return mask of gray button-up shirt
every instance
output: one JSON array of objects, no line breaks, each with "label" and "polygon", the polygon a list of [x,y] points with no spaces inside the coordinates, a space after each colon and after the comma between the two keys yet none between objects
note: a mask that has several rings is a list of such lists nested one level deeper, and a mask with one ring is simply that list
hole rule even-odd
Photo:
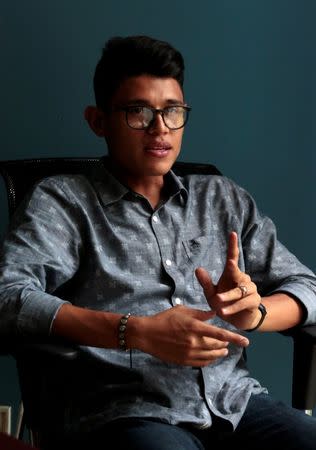
[{"label": "gray button-up shirt", "polygon": [[[180,304],[195,308],[210,309],[193,270],[199,266],[206,267],[216,284],[224,268],[229,232],[234,230],[239,234],[240,256],[240,269],[248,273],[256,284],[261,295],[282,291],[295,296],[306,306],[306,324],[316,322],[316,279],[314,274],[297,260],[277,239],[275,228],[271,220],[260,213],[250,194],[225,177],[205,175],[191,175],[178,178],[172,171],[165,176],[167,199],[154,211],[145,198],[131,191],[115,179],[105,168],[90,177],[78,175],[62,175],[48,178],[39,183],[15,215],[2,248],[0,272],[0,334],[13,333],[20,335],[48,335],[56,312],[64,302],[93,309],[138,315],[151,315]],[[130,354],[116,349],[81,347],[82,371],[77,367],[64,399],[66,406],[65,424],[68,430],[90,430],[110,420],[132,416],[157,418],[172,424],[189,423],[199,427],[211,426],[213,414],[225,419],[236,428],[251,395],[267,390],[249,375],[242,348],[229,344],[229,355],[204,368],[194,368],[167,363],[135,349]],[[233,326],[216,317],[211,321],[218,326],[236,331]],[[63,373],[57,370],[53,376],[63,378]]]}]

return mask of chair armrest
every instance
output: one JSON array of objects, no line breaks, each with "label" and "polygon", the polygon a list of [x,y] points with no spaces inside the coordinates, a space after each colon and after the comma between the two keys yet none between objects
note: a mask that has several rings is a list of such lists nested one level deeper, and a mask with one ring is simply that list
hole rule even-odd
[{"label": "chair armrest", "polygon": [[292,391],[292,403],[293,407],[304,410],[312,410],[316,404],[316,325],[307,326],[297,329],[290,334],[294,341],[293,366]]},{"label": "chair armrest", "polygon": [[65,361],[72,361],[77,358],[79,353],[77,348],[74,346],[58,343],[29,343],[20,345],[19,350],[15,350],[15,353],[21,355],[27,353],[29,357],[54,358],[60,358]]},{"label": "chair armrest", "polygon": [[[18,375],[20,391],[23,404],[23,421],[19,435],[23,437],[23,431],[25,427],[34,431],[44,430],[47,422],[54,420],[57,428],[57,421],[60,428],[62,425],[60,421],[63,416],[62,412],[65,407],[64,403],[59,397],[58,393],[68,386],[70,382],[69,375],[78,362],[80,353],[79,346],[60,338],[52,337],[39,341],[37,337],[18,337],[10,340],[10,346],[5,349],[7,355],[11,355],[15,360]],[[53,370],[56,373],[62,373],[62,377],[55,376],[51,379],[47,377],[47,373],[52,373]]]},{"label": "chair armrest", "polygon": [[0,355],[10,355],[15,358],[24,359],[29,359],[41,357],[42,358],[59,358],[65,361],[74,361],[80,353],[77,345],[58,339],[52,339],[40,342],[33,339],[24,339],[23,340],[19,339],[10,340],[10,344],[0,346]]}]

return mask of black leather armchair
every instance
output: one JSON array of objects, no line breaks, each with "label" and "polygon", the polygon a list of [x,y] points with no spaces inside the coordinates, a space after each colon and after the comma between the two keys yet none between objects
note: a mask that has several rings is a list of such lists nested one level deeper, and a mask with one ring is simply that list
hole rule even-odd
[{"label": "black leather armchair", "polygon": [[[39,445],[38,433],[45,425],[46,417],[42,415],[42,394],[49,395],[49,387],[45,386],[42,367],[52,366],[55,358],[63,359],[66,375],[68,362],[74,364],[78,356],[77,347],[57,340],[47,342],[27,341],[23,337],[23,341],[12,340],[8,343],[0,343],[0,354],[5,355],[11,354],[16,360],[21,392],[22,402],[24,409],[22,422],[18,432],[18,437],[22,438],[25,426],[31,431],[33,444]],[[101,157],[87,157],[85,158],[47,158],[0,161],[0,171],[3,177],[7,191],[9,217],[11,217],[22,198],[35,182],[44,177],[62,173],[87,173],[101,163]],[[316,402],[316,325],[288,331],[284,333],[293,338],[294,343],[292,385],[292,405],[311,414]],[[221,174],[217,168],[210,164],[205,164],[182,162],[176,162],[172,170],[179,174],[190,173]],[[50,415],[54,418],[54,408],[59,408],[63,405],[54,405],[54,398],[44,402],[51,401]]]}]

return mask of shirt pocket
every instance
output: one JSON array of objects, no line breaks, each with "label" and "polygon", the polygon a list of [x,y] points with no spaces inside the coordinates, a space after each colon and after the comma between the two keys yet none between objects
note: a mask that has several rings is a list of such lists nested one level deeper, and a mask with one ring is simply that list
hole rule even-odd
[{"label": "shirt pocket", "polygon": [[192,286],[194,290],[202,291],[201,288],[196,278],[195,273],[195,269],[200,266],[207,268],[209,260],[209,249],[211,244],[210,242],[211,240],[209,236],[203,235],[189,239],[187,239],[182,241],[182,245],[184,256],[183,258],[184,262],[185,271],[186,271],[185,277],[187,280],[188,284]]},{"label": "shirt pocket", "polygon": [[200,236],[182,241],[182,245],[184,250],[186,266],[188,271],[187,275],[187,279],[194,289],[202,293],[202,289],[195,275],[195,269],[198,267],[203,267],[208,271],[212,278],[213,282],[217,282],[223,270],[225,262],[223,258],[223,253],[216,242],[215,243],[210,235],[202,235]]}]

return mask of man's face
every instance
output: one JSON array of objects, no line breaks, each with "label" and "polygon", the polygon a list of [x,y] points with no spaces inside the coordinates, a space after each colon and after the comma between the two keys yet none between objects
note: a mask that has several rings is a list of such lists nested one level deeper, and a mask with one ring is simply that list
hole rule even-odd
[{"label": "man's face", "polygon": [[157,114],[156,118],[149,128],[142,130],[133,129],[128,126],[125,116],[125,112],[116,110],[118,108],[134,105],[139,105],[162,109],[173,104],[184,105],[183,93],[179,84],[174,78],[159,78],[146,75],[128,78],[124,81],[114,95],[111,104],[113,112],[105,115],[104,132],[110,156],[115,166],[116,172],[126,179],[140,180],[149,176],[160,177],[167,173],[179,155],[183,133],[183,128],[176,130],[170,130],[164,123],[161,115]]}]

